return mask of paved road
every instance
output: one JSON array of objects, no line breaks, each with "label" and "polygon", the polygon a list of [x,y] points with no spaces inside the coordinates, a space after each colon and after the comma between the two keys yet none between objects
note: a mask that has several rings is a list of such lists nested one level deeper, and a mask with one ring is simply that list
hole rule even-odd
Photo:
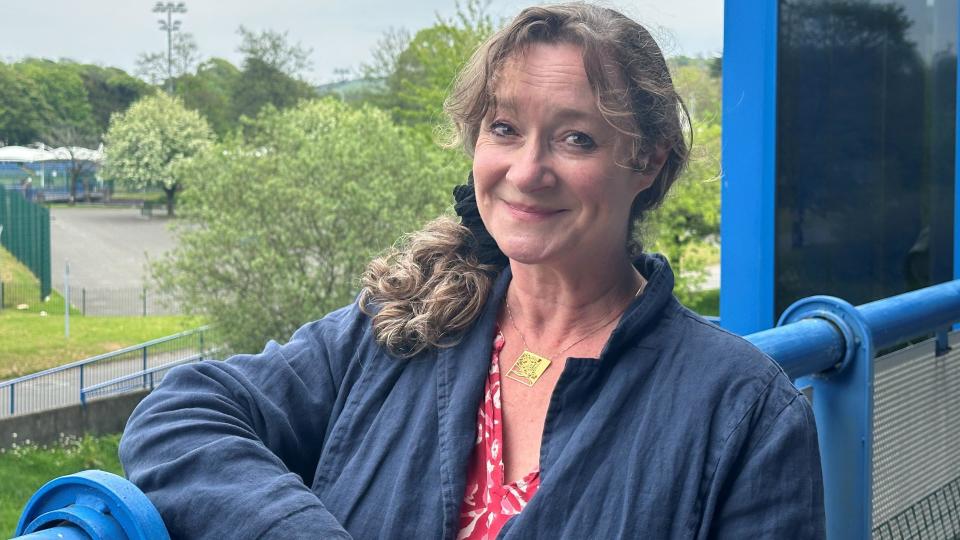
[{"label": "paved road", "polygon": [[70,260],[71,287],[101,288],[110,289],[143,287],[146,274],[144,266],[148,257],[155,259],[174,247],[175,241],[164,217],[143,218],[137,208],[85,207],[58,207],[51,207],[51,236],[52,280],[54,288],[62,291],[65,261]]}]

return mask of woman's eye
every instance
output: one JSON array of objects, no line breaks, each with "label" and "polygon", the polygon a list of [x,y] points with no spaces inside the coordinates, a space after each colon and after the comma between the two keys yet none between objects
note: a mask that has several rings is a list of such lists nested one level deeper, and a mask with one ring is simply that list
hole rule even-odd
[{"label": "woman's eye", "polygon": [[502,122],[494,122],[490,127],[490,132],[497,136],[501,137],[505,137],[513,134],[513,129],[509,125]]},{"label": "woman's eye", "polygon": [[566,136],[565,141],[568,143],[583,149],[592,149],[596,146],[594,141],[590,136],[580,132],[575,132]]}]

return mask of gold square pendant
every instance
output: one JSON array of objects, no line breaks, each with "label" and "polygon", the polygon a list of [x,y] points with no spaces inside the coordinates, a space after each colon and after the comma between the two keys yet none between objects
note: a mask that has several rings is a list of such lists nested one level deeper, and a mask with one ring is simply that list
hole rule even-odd
[{"label": "gold square pendant", "polygon": [[552,362],[548,359],[525,350],[517,359],[514,364],[506,374],[509,378],[531,387],[535,384]]}]

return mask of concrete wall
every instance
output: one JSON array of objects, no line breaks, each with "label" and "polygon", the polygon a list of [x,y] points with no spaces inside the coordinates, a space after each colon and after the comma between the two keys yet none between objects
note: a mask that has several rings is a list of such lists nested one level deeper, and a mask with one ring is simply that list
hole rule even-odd
[{"label": "concrete wall", "polygon": [[10,448],[13,443],[24,444],[27,440],[39,444],[48,444],[55,443],[61,438],[61,434],[79,437],[85,434],[98,435],[118,433],[122,432],[128,418],[135,407],[150,391],[138,391],[115,396],[88,401],[86,406],[76,405],[46,411],[0,419],[0,448]]}]

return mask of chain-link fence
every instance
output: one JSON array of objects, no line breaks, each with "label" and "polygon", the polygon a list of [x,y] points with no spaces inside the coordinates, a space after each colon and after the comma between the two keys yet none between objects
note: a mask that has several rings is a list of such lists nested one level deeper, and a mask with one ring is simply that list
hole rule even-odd
[{"label": "chain-link fence", "polygon": [[[99,288],[71,287],[70,292],[71,314],[90,316],[133,316],[178,315],[184,313],[180,305],[169,295],[155,289],[147,288]],[[63,296],[59,293],[55,292],[43,300],[40,299],[38,286],[34,284],[6,283],[0,282],[0,309],[9,309],[33,312],[44,311],[52,315],[64,313],[65,305]]]}]

